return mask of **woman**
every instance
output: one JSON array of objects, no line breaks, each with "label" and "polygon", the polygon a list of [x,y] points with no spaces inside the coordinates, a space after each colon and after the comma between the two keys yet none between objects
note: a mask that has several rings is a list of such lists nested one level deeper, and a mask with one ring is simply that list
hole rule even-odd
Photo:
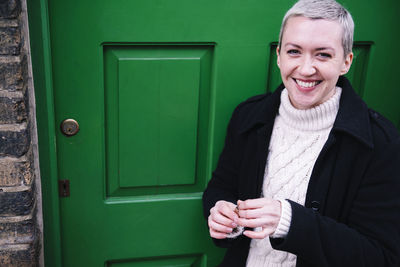
[{"label": "woman", "polygon": [[221,266],[400,266],[400,140],[396,128],[387,120],[367,107],[354,91],[349,82],[343,75],[349,71],[353,57],[352,48],[354,24],[349,12],[333,0],[300,0],[288,11],[283,20],[277,51],[278,61],[283,83],[274,93],[253,97],[239,105],[235,110],[228,127],[225,146],[213,175],[203,196],[204,214],[208,221],[210,235],[218,246],[228,248]]}]

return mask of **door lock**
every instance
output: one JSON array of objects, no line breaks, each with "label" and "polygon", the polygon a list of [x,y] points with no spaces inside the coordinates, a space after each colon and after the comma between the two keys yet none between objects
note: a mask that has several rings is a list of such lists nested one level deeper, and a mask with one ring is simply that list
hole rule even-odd
[{"label": "door lock", "polygon": [[79,125],[77,121],[73,119],[65,119],[61,124],[61,126],[60,127],[63,134],[69,137],[69,136],[73,136],[77,134],[79,130]]},{"label": "door lock", "polygon": [[67,179],[63,179],[65,180],[58,180],[59,196],[62,197],[69,197],[70,195],[70,181]]}]

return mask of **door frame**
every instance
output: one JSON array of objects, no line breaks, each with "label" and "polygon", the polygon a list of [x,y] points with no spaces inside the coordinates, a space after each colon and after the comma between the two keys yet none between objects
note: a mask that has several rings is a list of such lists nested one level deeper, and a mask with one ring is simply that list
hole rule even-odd
[{"label": "door frame", "polygon": [[52,63],[49,24],[48,7],[48,0],[28,0],[27,4],[32,64],[36,105],[38,140],[38,146],[40,158],[39,162],[40,166],[41,185],[42,191],[43,229],[43,238],[44,260],[46,266],[62,267],[62,262],[60,224],[60,215],[58,189],[58,172],[56,148],[55,120],[53,90],[52,73]]},{"label": "door frame", "polygon": [[[58,169],[56,147],[56,132],[57,127],[55,119],[54,100],[52,70],[52,60],[49,18],[48,7],[48,0],[28,0],[27,2],[31,52],[33,71],[36,105],[38,139],[39,147],[42,196],[43,222],[44,257],[46,266],[62,267],[61,227],[61,219],[58,191]],[[400,120],[396,126],[400,130]],[[375,50],[377,48],[372,44],[371,49]],[[371,55],[375,54],[375,51],[371,51]]]}]

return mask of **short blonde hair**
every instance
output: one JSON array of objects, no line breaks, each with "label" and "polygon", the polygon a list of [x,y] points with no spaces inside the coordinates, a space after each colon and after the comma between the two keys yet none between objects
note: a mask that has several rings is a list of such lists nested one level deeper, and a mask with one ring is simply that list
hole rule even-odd
[{"label": "short blonde hair", "polygon": [[279,38],[279,50],[281,47],[282,38],[288,19],[292,17],[301,16],[306,17],[312,19],[323,19],[335,21],[338,21],[342,27],[343,30],[342,35],[342,44],[344,51],[344,56],[346,56],[352,52],[354,29],[354,22],[351,15],[344,7],[334,0],[300,0],[292,6],[286,13],[283,19],[280,31]]}]

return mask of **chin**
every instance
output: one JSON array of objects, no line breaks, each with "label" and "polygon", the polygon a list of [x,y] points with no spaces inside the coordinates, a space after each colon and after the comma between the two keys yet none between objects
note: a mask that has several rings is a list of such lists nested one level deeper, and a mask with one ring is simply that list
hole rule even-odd
[{"label": "chin", "polygon": [[298,109],[309,109],[317,105],[318,105],[318,103],[312,99],[306,100],[308,99],[298,99],[298,101],[293,101],[291,100],[293,106]]}]

